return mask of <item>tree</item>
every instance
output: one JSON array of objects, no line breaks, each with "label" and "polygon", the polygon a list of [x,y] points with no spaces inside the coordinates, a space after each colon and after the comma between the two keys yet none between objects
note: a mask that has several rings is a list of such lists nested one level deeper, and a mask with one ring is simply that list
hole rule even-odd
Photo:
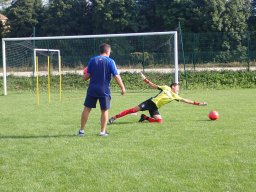
[{"label": "tree", "polygon": [[256,31],[256,0],[251,0],[251,3],[250,16],[248,20],[248,27],[250,31]]},{"label": "tree", "polygon": [[90,34],[114,33],[131,32],[137,32],[139,28],[137,24],[136,15],[137,9],[135,0],[93,0],[89,1],[83,0],[51,0],[46,8],[45,18],[42,27],[41,31],[48,32],[48,35],[67,35]]},{"label": "tree", "polygon": [[[247,30],[247,20],[249,15],[249,11],[250,1],[248,0],[201,0],[174,0],[171,2],[163,0],[158,0],[156,6],[156,16],[163,22],[163,26],[165,30],[174,30],[178,26],[178,22],[180,22],[182,27],[182,32],[203,33],[207,33],[209,34],[207,42],[205,42],[209,51],[224,51],[230,55],[221,57],[223,59],[229,59],[229,56],[236,52],[236,53],[245,54],[246,52],[245,46],[242,45],[243,40],[245,34]],[[220,42],[221,34],[219,37],[219,41],[215,41],[217,40],[211,36],[209,32],[225,33]],[[198,42],[198,46],[197,48],[199,51],[205,49],[205,47],[201,47],[200,42]],[[193,47],[191,41],[191,45],[184,46],[188,48]],[[201,46],[206,46],[205,44]]]},{"label": "tree", "polygon": [[46,8],[44,18],[43,25],[41,26],[42,30],[45,35],[73,35],[84,34],[85,29],[89,26],[88,21],[89,21],[88,12],[89,1],[81,0],[51,0]]},{"label": "tree", "polygon": [[0,24],[0,38],[6,37],[5,36],[6,32],[5,27],[1,21]]},{"label": "tree", "polygon": [[33,27],[34,26],[38,23],[37,16],[39,14],[42,7],[42,3],[41,0],[21,0],[17,1],[14,1],[12,5],[6,9],[6,15],[8,18],[7,25],[11,26],[10,27],[10,31],[8,35],[8,36],[13,37],[20,37],[31,36]]},{"label": "tree", "polygon": [[191,0],[176,0],[170,1],[160,0],[158,1],[153,3],[154,5],[154,9],[150,9],[150,10],[154,10],[155,8],[155,13],[150,14],[153,15],[155,14],[156,19],[152,18],[154,23],[159,23],[160,21],[161,26],[161,30],[175,30],[178,26],[179,21],[182,25],[184,31],[187,32],[198,32],[202,31],[201,26],[202,28],[202,11],[201,9],[206,6],[205,5],[204,1],[200,0],[199,1]]},{"label": "tree", "polygon": [[146,32],[163,31],[165,27],[163,25],[163,19],[162,15],[157,15],[157,7],[158,1],[152,0],[139,0],[137,1],[138,11],[138,17],[137,21],[139,26],[140,26],[140,32]]},{"label": "tree", "polygon": [[156,17],[160,18],[160,22],[163,22],[163,26],[166,30],[175,29],[178,25],[179,20],[183,27],[183,31],[188,32],[220,32],[237,31],[246,30],[246,22],[248,18],[248,13],[250,4],[250,0],[186,0],[174,0],[170,2],[163,0],[158,0],[155,4],[155,11]]},{"label": "tree", "polygon": [[250,32],[248,35],[250,35],[250,42],[252,42],[249,46],[251,51],[256,49],[256,46],[254,42],[256,41],[256,0],[251,0],[251,3],[250,16],[248,20],[248,28]]},{"label": "tree", "polygon": [[91,0],[92,3],[90,7],[91,13],[91,21],[93,26],[93,30],[92,33],[94,34],[111,33],[115,33],[134,32],[138,31],[138,27],[136,19],[137,13],[137,7],[136,0]]}]

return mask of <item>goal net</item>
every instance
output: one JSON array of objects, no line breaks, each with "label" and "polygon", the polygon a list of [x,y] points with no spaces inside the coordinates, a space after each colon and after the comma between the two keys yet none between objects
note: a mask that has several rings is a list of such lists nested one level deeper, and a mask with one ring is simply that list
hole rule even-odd
[{"label": "goal net", "polygon": [[[94,35],[72,36],[38,37],[18,38],[3,38],[2,41],[3,69],[4,91],[4,95],[7,95],[8,75],[19,75],[34,76],[34,57],[33,50],[38,49],[54,49],[58,50],[62,53],[61,62],[63,74],[67,73],[82,72],[83,67],[87,65],[88,60],[93,56],[98,55],[98,48],[101,43],[107,43],[111,45],[112,49],[111,55],[110,57],[114,59],[120,72],[126,71],[130,72],[149,71],[155,71],[164,73],[169,72],[176,74],[172,77],[172,81],[178,82],[178,39],[176,31],[171,31],[167,32],[134,33],[118,34]],[[57,60],[55,65],[54,63],[52,71],[58,71],[59,68]],[[39,63],[39,69],[44,70],[46,63]]]}]

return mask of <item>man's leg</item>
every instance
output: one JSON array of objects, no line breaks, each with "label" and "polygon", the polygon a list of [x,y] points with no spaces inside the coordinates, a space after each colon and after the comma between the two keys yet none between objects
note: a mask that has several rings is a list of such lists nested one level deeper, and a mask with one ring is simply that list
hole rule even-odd
[{"label": "man's leg", "polygon": [[86,125],[89,115],[89,114],[91,110],[91,108],[85,107],[84,108],[84,109],[81,115],[81,122],[80,126],[79,135],[83,136],[84,134],[85,125]]},{"label": "man's leg", "polygon": [[84,102],[84,109],[81,116],[81,120],[80,129],[78,134],[80,135],[78,136],[83,136],[84,134],[85,125],[86,125],[91,109],[96,107],[97,98],[93,97],[87,95]]},{"label": "man's leg", "polygon": [[108,97],[103,97],[105,98],[99,98],[99,100],[101,108],[101,129],[100,136],[108,136],[107,130],[105,129],[107,129],[108,115],[108,111],[110,107],[110,99],[112,98]]},{"label": "man's leg", "polygon": [[108,120],[108,110],[102,110],[101,108],[101,133],[106,133],[107,122]]}]

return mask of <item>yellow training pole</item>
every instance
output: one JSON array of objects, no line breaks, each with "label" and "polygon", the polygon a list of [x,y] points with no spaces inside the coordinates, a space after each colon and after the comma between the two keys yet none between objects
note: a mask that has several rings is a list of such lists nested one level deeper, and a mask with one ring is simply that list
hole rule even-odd
[{"label": "yellow training pole", "polygon": [[61,62],[61,56],[59,59],[59,77],[60,75],[59,79],[60,78],[59,80],[60,82],[59,81],[60,85],[59,84],[60,92],[60,102],[62,99],[62,75]]},{"label": "yellow training pole", "polygon": [[49,56],[47,57],[48,63],[48,103],[50,103],[50,57]]},{"label": "yellow training pole", "polygon": [[36,57],[36,91],[37,103],[39,106],[39,84],[38,69],[38,57]]}]

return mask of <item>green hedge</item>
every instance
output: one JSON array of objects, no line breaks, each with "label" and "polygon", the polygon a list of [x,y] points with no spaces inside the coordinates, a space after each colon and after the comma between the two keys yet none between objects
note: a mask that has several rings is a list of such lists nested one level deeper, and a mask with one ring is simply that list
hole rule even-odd
[{"label": "green hedge", "polygon": [[[242,71],[222,71],[218,72],[214,71],[205,71],[201,72],[193,72],[187,73],[187,83],[189,88],[212,88],[216,89],[229,88],[256,88],[256,72],[250,71],[252,72]],[[180,79],[183,84],[185,83],[184,75],[182,75]]]},{"label": "green hedge", "polygon": [[[185,75],[182,73],[179,74],[179,80],[182,87],[185,88],[192,89],[199,88],[197,89],[208,88],[218,89],[229,88],[256,88],[256,72],[238,71],[223,71],[219,72],[213,71],[204,71],[200,72],[189,72],[186,74],[187,78],[187,84],[185,80]],[[23,77],[7,76],[8,86],[8,90],[14,90],[18,91],[27,90],[31,90],[34,85],[35,87],[35,79],[31,77]],[[63,82],[62,86],[63,90],[83,89],[87,87],[89,83],[84,81],[81,75],[72,74],[68,74],[63,76],[62,81]],[[121,76],[126,87],[126,89],[132,90],[145,89],[149,89],[148,85],[141,81],[140,75],[136,73],[130,73],[126,72],[121,74]],[[153,82],[159,85],[167,84],[168,85],[172,82],[174,78],[174,74],[166,73],[146,73],[145,75]],[[39,77],[40,90],[44,89],[45,91],[47,88],[48,80],[47,76],[42,76],[44,77]],[[59,89],[59,76],[51,77],[51,89]],[[114,91],[119,87],[113,79],[111,85]],[[1,81],[0,88],[3,89],[3,81]]]}]

